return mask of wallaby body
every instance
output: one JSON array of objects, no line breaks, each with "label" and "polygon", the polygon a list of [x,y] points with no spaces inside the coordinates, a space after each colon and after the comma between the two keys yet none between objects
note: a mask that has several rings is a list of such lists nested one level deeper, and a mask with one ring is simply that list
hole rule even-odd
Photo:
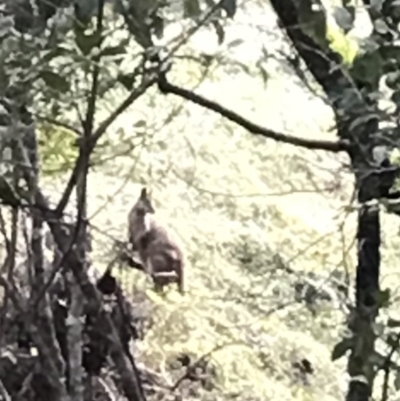
[{"label": "wallaby body", "polygon": [[154,210],[148,197],[145,188],[143,188],[139,199],[131,210],[128,217],[129,231],[129,240],[134,251],[137,251],[141,262],[146,272],[152,277],[156,290],[161,290],[166,285],[176,282],[181,293],[184,293],[184,255],[181,247],[173,236],[170,229],[168,230],[156,221],[153,216]]}]

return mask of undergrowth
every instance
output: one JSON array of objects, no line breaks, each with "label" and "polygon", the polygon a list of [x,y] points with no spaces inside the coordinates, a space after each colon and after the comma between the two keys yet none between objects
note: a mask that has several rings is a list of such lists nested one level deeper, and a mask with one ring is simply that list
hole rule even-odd
[{"label": "undergrowth", "polygon": [[[154,323],[136,349],[137,359],[161,374],[173,385],[177,377],[170,365],[170,360],[183,353],[192,355],[195,359],[207,355],[214,368],[211,383],[185,399],[296,400],[334,400],[342,398],[346,388],[344,360],[332,363],[329,356],[345,325],[344,299],[332,295],[332,276],[354,278],[354,239],[355,213],[346,213],[353,183],[338,157],[297,148],[254,136],[211,112],[173,97],[165,97],[150,89],[114,126],[105,139],[89,178],[89,205],[94,238],[93,263],[101,271],[111,259],[114,240],[126,240],[127,214],[144,184],[152,190],[157,217],[179,234],[186,248],[188,293],[182,298],[173,287],[163,296],[156,295],[141,273],[126,268],[116,272],[125,289],[133,295],[145,289],[153,304],[152,317]],[[216,64],[196,90],[262,125],[299,136],[327,139],[328,114],[321,102],[300,91],[290,77],[278,74],[263,87],[256,76],[250,78],[241,70],[228,73]],[[178,84],[194,86],[204,71],[199,66],[181,62],[170,75]],[[393,240],[391,236],[383,254],[389,270],[393,264]],[[44,179],[50,194],[61,187],[63,178],[56,180],[53,175]],[[114,106],[121,97],[114,92],[107,101]],[[319,296],[324,286],[331,288],[325,295]],[[231,97],[232,81],[235,81],[235,97]],[[49,157],[43,161],[54,165],[54,159]],[[295,86],[296,99],[289,93]],[[105,111],[99,110],[100,120]]]}]

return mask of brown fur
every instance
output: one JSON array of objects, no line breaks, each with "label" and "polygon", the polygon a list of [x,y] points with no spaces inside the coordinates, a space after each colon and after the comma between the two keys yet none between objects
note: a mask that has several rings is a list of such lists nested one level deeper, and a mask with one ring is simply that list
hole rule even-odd
[{"label": "brown fur", "polygon": [[149,199],[145,188],[144,187],[138,200],[131,210],[128,217],[129,229],[129,240],[132,245],[133,250],[137,251],[146,272],[152,277],[156,290],[162,290],[164,286],[174,282],[177,283],[179,291],[184,294],[184,255],[181,247],[178,243],[169,230],[157,223],[153,217],[154,210]]},{"label": "brown fur", "polygon": [[138,251],[142,240],[146,235],[149,230],[149,221],[150,214],[154,214],[154,209],[148,197],[146,188],[142,188],[139,198],[130,211],[128,217],[128,233],[129,241],[132,246],[134,251]]}]

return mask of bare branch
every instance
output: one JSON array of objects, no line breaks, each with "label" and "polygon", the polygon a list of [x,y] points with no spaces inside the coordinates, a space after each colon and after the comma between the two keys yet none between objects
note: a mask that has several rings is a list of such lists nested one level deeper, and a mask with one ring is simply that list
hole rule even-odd
[{"label": "bare branch", "polygon": [[2,399],[4,401],[12,401],[11,398],[6,389],[4,386],[3,382],[0,379],[0,399]]},{"label": "bare branch", "polygon": [[324,150],[332,152],[339,152],[348,150],[349,146],[348,142],[343,140],[339,141],[334,141],[314,140],[296,137],[274,131],[257,125],[228,109],[213,101],[207,99],[188,90],[179,87],[169,83],[166,78],[161,76],[158,82],[159,89],[162,93],[167,94],[171,93],[211,110],[212,110],[233,122],[243,127],[253,134],[262,136],[267,138],[297,146],[303,147],[309,149]]},{"label": "bare branch", "polygon": [[84,388],[82,380],[83,379],[82,356],[83,343],[82,338],[82,327],[83,325],[81,320],[83,309],[83,295],[79,286],[72,275],[72,272],[68,272],[67,276],[69,280],[71,288],[71,304],[69,310],[67,322],[68,366],[69,364],[69,387],[72,401],[83,401],[83,396]]},{"label": "bare branch", "polygon": [[[29,331],[32,337],[37,344],[40,352],[48,364],[47,368],[53,367],[53,377],[49,382],[55,393],[55,398],[60,400],[67,400],[69,399],[65,385],[62,379],[64,375],[65,365],[56,336],[53,321],[53,316],[48,297],[43,297],[40,309],[23,312],[26,323],[30,327]],[[14,186],[16,186],[19,175],[25,176],[29,176],[30,180],[27,180],[30,202],[34,204],[35,194],[38,189],[39,177],[40,172],[37,142],[35,139],[33,147],[29,149],[31,158],[28,157],[27,150],[18,135],[17,126],[17,119],[15,113],[13,113],[11,127],[14,138],[17,138],[13,149],[15,161],[17,160],[20,171],[15,170],[14,174],[15,178]],[[34,283],[32,293],[36,293],[43,284],[45,275],[42,235],[43,219],[40,213],[34,210],[32,213],[32,231],[30,237],[30,245],[32,249],[34,277]],[[18,214],[14,212],[13,216],[14,230],[13,238],[16,241]],[[12,282],[12,277],[9,272],[8,283]],[[25,310],[21,302],[19,309]],[[31,134],[36,135],[35,130]]]},{"label": "bare branch", "polygon": [[391,345],[390,350],[386,358],[385,359],[383,367],[384,375],[382,390],[382,392],[381,401],[387,401],[389,398],[389,379],[391,371],[392,358],[393,358],[395,352],[398,351],[399,346],[400,342],[400,333],[398,333],[395,338],[392,344]]},{"label": "bare branch", "polygon": [[63,128],[67,130],[72,132],[78,136],[82,135],[81,134],[81,131],[73,126],[67,123],[54,119],[44,116],[36,114],[34,117],[39,121],[40,121]]},{"label": "bare branch", "polygon": [[[102,39],[104,8],[104,0],[100,0],[98,6],[97,25],[95,34],[98,40],[98,53],[94,56],[93,60],[92,85],[88,101],[86,116],[83,125],[83,139],[80,143],[80,156],[82,160],[82,167],[79,172],[77,179],[77,219],[75,229],[75,234],[79,239],[77,246],[79,250],[79,256],[82,260],[82,269],[87,270],[87,260],[86,256],[87,240],[87,225],[82,223],[87,221],[87,181],[91,151],[89,144],[93,129],[98,89],[100,68],[99,64],[101,57],[100,51]],[[67,330],[68,356],[68,360],[70,376],[69,378],[70,390],[72,401],[83,401],[84,397],[84,388],[82,378],[82,354],[83,346],[82,335],[83,327],[81,318],[83,313],[83,294],[78,284],[72,275],[72,272],[68,272],[68,276],[71,287],[71,302],[69,310]]]}]

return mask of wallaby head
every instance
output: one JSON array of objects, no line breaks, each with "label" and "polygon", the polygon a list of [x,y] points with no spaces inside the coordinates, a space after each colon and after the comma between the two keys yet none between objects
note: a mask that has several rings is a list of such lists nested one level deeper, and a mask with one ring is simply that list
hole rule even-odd
[{"label": "wallaby head", "polygon": [[155,213],[151,200],[146,187],[143,187],[141,191],[140,195],[134,207],[135,210],[137,214],[144,215],[148,213],[153,214]]},{"label": "wallaby head", "polygon": [[150,214],[154,214],[155,212],[146,187],[143,187],[141,191],[140,195],[136,202],[130,211],[128,217],[129,241],[135,251],[140,246],[139,242],[141,242],[148,232],[150,228],[151,223]]}]

